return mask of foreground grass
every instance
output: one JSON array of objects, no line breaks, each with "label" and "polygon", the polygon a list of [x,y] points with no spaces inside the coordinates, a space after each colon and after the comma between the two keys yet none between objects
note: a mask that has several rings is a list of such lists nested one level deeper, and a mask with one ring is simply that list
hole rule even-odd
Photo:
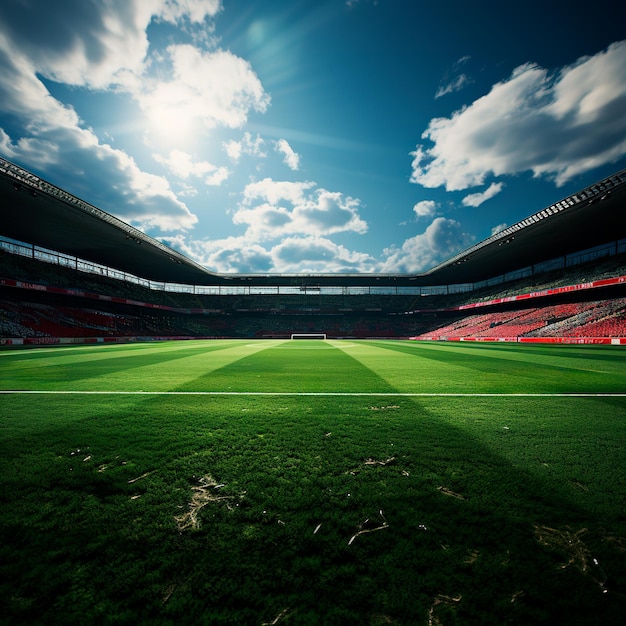
[{"label": "foreground grass", "polygon": [[[0,622],[4,623],[417,624],[618,624],[626,607],[626,399],[622,397],[488,397],[100,396],[0,395],[0,541]],[[375,342],[361,354],[348,346],[336,349],[232,343],[127,347],[122,350],[24,352],[0,355],[1,384],[37,388],[157,388],[184,391],[219,389],[399,391],[429,389],[495,388],[531,391],[549,387],[537,371],[561,370],[553,386],[619,393],[621,352],[594,351],[462,351],[432,344],[417,353],[415,344]]]}]

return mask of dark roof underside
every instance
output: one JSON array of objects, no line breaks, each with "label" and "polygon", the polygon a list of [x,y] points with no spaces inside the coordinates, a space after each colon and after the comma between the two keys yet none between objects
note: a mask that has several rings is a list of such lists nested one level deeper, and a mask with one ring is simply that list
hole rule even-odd
[{"label": "dark roof underside", "polygon": [[336,286],[379,285],[418,286],[474,283],[552,259],[625,238],[626,234],[626,170],[583,190],[555,209],[536,213],[537,219],[527,220],[471,248],[425,273],[416,275],[334,274],[330,275],[234,274],[218,274],[210,272],[198,264],[130,226],[10,163],[0,159],[0,204],[3,208],[0,223],[0,235],[104,265],[155,282],[204,285],[305,285]]}]

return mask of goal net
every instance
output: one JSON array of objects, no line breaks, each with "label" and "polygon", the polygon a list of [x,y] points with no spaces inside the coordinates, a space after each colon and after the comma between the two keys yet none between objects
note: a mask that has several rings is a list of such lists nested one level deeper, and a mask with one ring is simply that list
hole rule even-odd
[{"label": "goal net", "polygon": [[294,340],[307,339],[311,339],[326,340],[326,333],[291,333],[291,339]]}]

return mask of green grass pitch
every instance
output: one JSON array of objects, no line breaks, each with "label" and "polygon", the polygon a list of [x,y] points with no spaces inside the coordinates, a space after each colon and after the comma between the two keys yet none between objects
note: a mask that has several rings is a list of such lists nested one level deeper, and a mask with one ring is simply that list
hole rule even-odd
[{"label": "green grass pitch", "polygon": [[626,351],[618,346],[563,346],[382,341],[260,341],[218,340],[0,351],[0,624],[243,624],[314,625],[621,624],[626,606]]}]

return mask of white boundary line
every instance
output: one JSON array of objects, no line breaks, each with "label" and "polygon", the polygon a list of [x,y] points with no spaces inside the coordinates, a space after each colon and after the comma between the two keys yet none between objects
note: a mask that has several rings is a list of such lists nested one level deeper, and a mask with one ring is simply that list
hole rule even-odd
[{"label": "white boundary line", "polygon": [[41,390],[0,390],[0,395],[104,395],[173,396],[263,396],[274,397],[278,396],[311,397],[506,397],[585,397],[589,398],[608,397],[626,397],[626,393],[616,392],[594,393],[577,392],[569,393],[471,393],[403,392],[266,392],[244,391],[121,391]]}]

